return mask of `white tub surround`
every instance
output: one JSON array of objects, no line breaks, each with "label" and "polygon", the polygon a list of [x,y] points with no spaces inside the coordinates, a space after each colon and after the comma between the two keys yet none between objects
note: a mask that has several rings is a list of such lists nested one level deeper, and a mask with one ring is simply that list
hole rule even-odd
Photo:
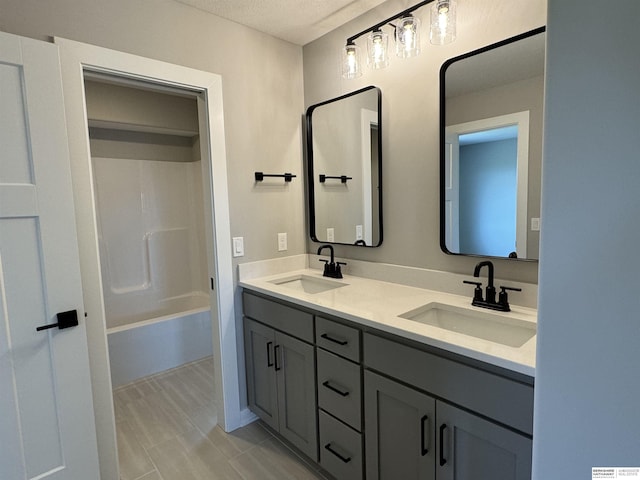
[{"label": "white tub surround", "polygon": [[[536,335],[517,348],[400,317],[429,304],[438,304],[465,312],[482,316],[490,312],[494,319],[504,320],[506,328],[510,325],[523,325],[534,329],[537,322],[537,311],[532,308],[513,304],[518,299],[517,292],[511,295],[511,312],[492,312],[486,309],[471,306],[473,286],[463,285],[466,295],[451,293],[427,286],[432,285],[457,290],[457,282],[473,277],[418,269],[409,269],[412,273],[408,280],[422,283],[421,288],[353,275],[348,269],[343,270],[344,278],[340,280],[330,280],[344,286],[315,293],[308,293],[281,282],[303,275],[312,281],[323,282],[324,278],[320,270],[303,266],[296,270],[282,271],[273,260],[266,265],[256,265],[263,262],[240,266],[240,285],[246,289],[269,295],[305,307],[399,336],[530,376],[535,376],[535,357]],[[380,275],[389,274],[394,281],[402,280],[402,270],[408,268],[375,264],[346,260],[348,265],[365,272],[368,268]],[[526,298],[533,294],[526,290],[537,290],[535,285],[496,281],[494,284],[521,287]],[[311,266],[316,267],[316,256],[309,255]],[[266,271],[271,274],[258,277],[251,274]]]}]

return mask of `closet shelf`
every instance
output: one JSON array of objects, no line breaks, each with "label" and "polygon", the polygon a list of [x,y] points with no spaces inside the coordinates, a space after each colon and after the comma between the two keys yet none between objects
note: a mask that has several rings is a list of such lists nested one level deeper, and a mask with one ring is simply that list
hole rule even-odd
[{"label": "closet shelf", "polygon": [[191,138],[196,136],[200,133],[198,131],[161,127],[156,126],[135,124],[123,122],[118,122],[106,120],[90,119],[88,121],[89,127],[94,128],[147,133],[166,135],[187,137]]}]

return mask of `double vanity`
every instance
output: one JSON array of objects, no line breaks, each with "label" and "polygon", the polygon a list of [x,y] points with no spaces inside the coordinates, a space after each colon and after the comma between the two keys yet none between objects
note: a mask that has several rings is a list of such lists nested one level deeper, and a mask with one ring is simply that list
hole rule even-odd
[{"label": "double vanity", "polygon": [[[331,253],[323,272],[308,267],[319,259],[308,256],[303,266],[275,269],[241,266],[248,403],[251,410],[288,442],[338,480],[529,480],[531,475],[536,328],[535,285],[494,285],[493,262],[480,260],[471,277],[388,265],[349,261],[345,277],[330,245],[324,245]],[[446,61],[440,72],[440,247],[446,254],[534,261],[538,258],[539,206],[545,28],[540,28]],[[345,249],[378,247],[382,242],[382,91],[372,86],[309,107],[306,112],[308,217],[312,241],[346,245]],[[483,288],[479,278],[486,266],[488,284]]]},{"label": "double vanity", "polygon": [[324,278],[320,270],[306,268],[242,278],[248,398],[250,409],[291,444],[337,479],[530,479],[535,359],[536,310],[512,305],[510,312],[499,312],[471,306],[471,294],[466,296],[345,274],[343,279]]}]

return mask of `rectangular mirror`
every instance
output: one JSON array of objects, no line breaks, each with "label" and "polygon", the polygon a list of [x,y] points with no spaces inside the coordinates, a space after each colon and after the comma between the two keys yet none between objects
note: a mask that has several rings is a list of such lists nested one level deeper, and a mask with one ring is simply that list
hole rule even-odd
[{"label": "rectangular mirror", "polygon": [[443,66],[440,73],[441,91],[440,160],[440,205],[441,219],[440,244],[445,253],[533,260],[538,259],[544,82],[545,27],[532,31],[449,60]]},{"label": "rectangular mirror", "polygon": [[378,246],[382,243],[381,128],[381,90],[370,86],[343,96],[311,106],[306,111],[309,211],[310,233],[312,240],[318,242],[356,245],[372,247]]}]

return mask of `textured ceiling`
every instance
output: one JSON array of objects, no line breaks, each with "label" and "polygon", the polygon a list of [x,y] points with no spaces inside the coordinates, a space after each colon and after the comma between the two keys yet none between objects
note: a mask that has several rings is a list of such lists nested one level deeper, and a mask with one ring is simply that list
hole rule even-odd
[{"label": "textured ceiling", "polygon": [[304,45],[346,23],[385,1],[386,0],[175,0],[181,3],[203,10],[299,45]]}]

